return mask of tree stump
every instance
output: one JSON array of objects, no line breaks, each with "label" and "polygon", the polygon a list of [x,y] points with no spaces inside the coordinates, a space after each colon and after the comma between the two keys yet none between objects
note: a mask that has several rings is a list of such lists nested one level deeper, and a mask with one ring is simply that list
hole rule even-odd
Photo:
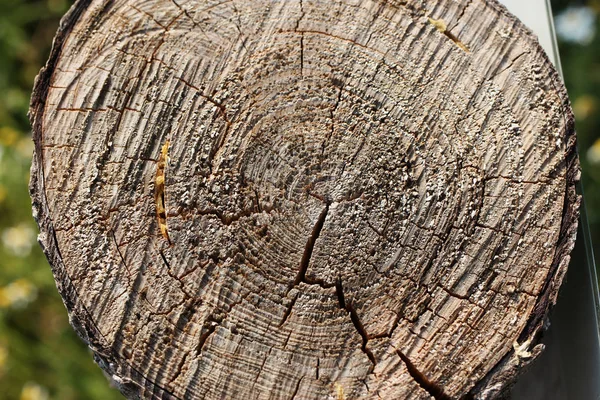
[{"label": "tree stump", "polygon": [[498,398],[542,348],[539,342],[549,307],[554,304],[575,238],[579,199],[574,188],[579,175],[572,115],[564,87],[533,34],[495,0],[288,0],[79,0],[63,19],[47,65],[36,80],[31,106],[35,150],[31,181],[34,214],[41,229],[40,237],[74,327],[93,351],[96,360],[128,398],[218,399],[415,399]]}]

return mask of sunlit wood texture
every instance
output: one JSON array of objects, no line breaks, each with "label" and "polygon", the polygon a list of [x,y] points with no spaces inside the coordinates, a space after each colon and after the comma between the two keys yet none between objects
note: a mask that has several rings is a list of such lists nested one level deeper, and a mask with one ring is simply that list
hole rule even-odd
[{"label": "sunlit wood texture", "polygon": [[34,212],[41,229],[40,238],[75,328],[94,351],[96,360],[128,397],[196,399],[402,399],[495,398],[540,351],[539,338],[549,306],[554,303],[575,237],[578,202],[574,187],[579,175],[572,116],[564,88],[534,36],[496,1],[418,1],[344,0],[258,1],[115,0],[77,2],[63,21],[47,66],[37,79],[30,110],[36,147],[31,182]]}]

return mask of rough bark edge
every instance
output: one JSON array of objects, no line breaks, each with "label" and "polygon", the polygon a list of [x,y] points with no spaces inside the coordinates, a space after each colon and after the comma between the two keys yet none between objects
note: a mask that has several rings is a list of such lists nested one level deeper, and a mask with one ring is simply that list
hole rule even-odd
[{"label": "rough bark edge", "polygon": [[579,218],[579,210],[581,198],[576,189],[580,179],[580,165],[578,156],[574,117],[566,89],[561,77],[546,53],[539,43],[537,35],[524,24],[503,5],[497,0],[486,0],[488,4],[506,18],[513,23],[513,27],[521,35],[529,39],[538,52],[541,53],[542,59],[549,67],[547,71],[550,75],[550,79],[557,94],[561,100],[562,114],[565,120],[564,132],[561,136],[565,141],[564,157],[566,172],[565,196],[559,237],[549,275],[528,321],[520,334],[518,342],[522,343],[529,340],[532,351],[532,357],[524,360],[519,358],[513,350],[509,351],[487,374],[480,382],[476,384],[464,398],[469,399],[510,399],[509,391],[516,382],[519,376],[527,370],[527,366],[537,359],[544,349],[540,344],[546,325],[549,312],[556,303],[558,293],[570,261],[570,255],[575,245]]},{"label": "rough bark edge", "polygon": [[[170,393],[147,379],[125,360],[115,355],[100,331],[92,320],[89,313],[79,299],[77,291],[66,271],[58,245],[53,222],[47,204],[43,175],[42,142],[42,124],[48,91],[54,70],[60,57],[63,45],[81,16],[89,6],[92,0],[77,0],[62,18],[54,38],[48,61],[36,77],[30,101],[29,116],[34,144],[34,149],[30,174],[29,190],[32,202],[33,216],[39,227],[38,241],[50,264],[57,288],[69,315],[69,323],[77,334],[92,351],[94,360],[100,366],[111,383],[127,398],[140,399],[149,394],[154,398],[177,398]],[[104,6],[109,6],[113,0],[106,0]],[[145,393],[147,389],[151,389],[151,393]]]},{"label": "rough bark edge", "polygon": [[[33,156],[29,189],[32,200],[33,215],[40,229],[38,240],[50,264],[58,290],[69,315],[69,322],[78,335],[93,352],[96,363],[104,370],[111,382],[126,398],[141,398],[150,394],[152,398],[179,398],[145,377],[125,360],[115,355],[90,317],[88,312],[78,299],[77,292],[66,271],[57,243],[54,227],[47,205],[43,178],[42,141],[42,122],[49,85],[64,43],[83,12],[89,7],[91,0],[77,0],[62,19],[54,39],[49,59],[36,78],[30,102],[29,116],[35,148]],[[577,152],[574,118],[566,90],[558,73],[539,43],[537,36],[504,6],[496,0],[484,0],[492,8],[512,22],[519,33],[529,38],[549,67],[550,78],[557,93],[562,100],[563,114],[565,118],[565,143],[566,187],[559,241],[556,248],[550,274],[535,306],[534,311],[520,336],[519,342],[530,339],[532,348],[540,342],[545,321],[551,308],[555,305],[559,289],[567,269],[576,238],[581,197],[575,190],[580,178],[580,167]],[[532,359],[520,360],[514,351],[509,351],[464,398],[485,399],[506,398],[508,391],[524,371],[526,365],[535,360],[542,351],[534,351]],[[106,7],[113,1],[105,0]]]}]

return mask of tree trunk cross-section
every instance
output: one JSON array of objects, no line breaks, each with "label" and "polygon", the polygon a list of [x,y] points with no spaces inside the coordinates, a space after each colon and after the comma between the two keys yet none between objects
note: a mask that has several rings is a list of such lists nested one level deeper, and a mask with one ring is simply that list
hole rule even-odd
[{"label": "tree trunk cross-section", "polygon": [[219,399],[419,399],[498,398],[542,348],[539,342],[548,309],[554,304],[575,238],[579,199],[574,190],[579,174],[572,115],[564,86],[531,32],[494,0],[103,0],[78,1],[63,19],[48,63],[36,81],[31,108],[35,147],[31,185],[34,213],[40,226],[40,237],[75,329],[94,352],[95,359],[128,398]]}]

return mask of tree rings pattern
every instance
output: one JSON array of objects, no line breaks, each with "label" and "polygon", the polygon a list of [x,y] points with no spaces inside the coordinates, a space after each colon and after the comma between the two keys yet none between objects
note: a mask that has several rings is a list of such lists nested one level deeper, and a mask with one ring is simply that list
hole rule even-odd
[{"label": "tree rings pattern", "polygon": [[227,399],[435,399],[496,397],[540,351],[539,336],[548,309],[554,302],[574,243],[579,200],[574,190],[579,174],[571,110],[562,83],[532,33],[495,1],[271,0],[108,0],[77,2],[62,21],[50,59],[36,81],[31,110],[35,147],[31,184],[34,212],[40,226],[40,237],[75,329],[94,351],[95,359],[125,394],[132,398]]}]

